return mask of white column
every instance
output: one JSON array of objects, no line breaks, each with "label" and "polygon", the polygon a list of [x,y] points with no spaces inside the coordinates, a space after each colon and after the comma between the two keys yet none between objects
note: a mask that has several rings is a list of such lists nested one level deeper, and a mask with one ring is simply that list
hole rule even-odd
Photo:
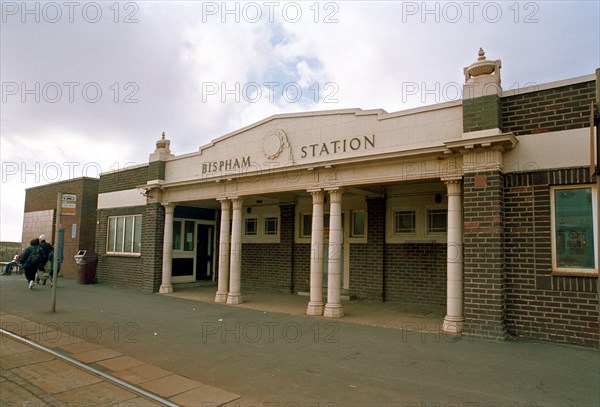
[{"label": "white column", "polygon": [[227,304],[241,304],[243,300],[241,292],[241,277],[242,247],[241,236],[242,238],[242,198],[234,198],[232,201],[233,207],[232,230],[231,238],[230,265],[230,279],[229,292],[227,298]]},{"label": "white column", "polygon": [[326,317],[342,317],[344,314],[340,299],[341,295],[342,249],[343,242],[341,218],[341,209],[342,191],[338,189],[329,191],[330,199],[329,249],[328,262],[328,278],[327,301],[323,315]]},{"label": "white column", "polygon": [[462,203],[461,180],[446,180],[448,199],[447,253],[447,313],[443,323],[443,331],[451,333],[458,334],[462,333],[464,324],[463,299],[463,226]]},{"label": "white column", "polygon": [[324,192],[319,190],[311,192],[313,201],[312,212],[311,250],[310,265],[310,300],[307,307],[306,315],[322,315],[324,310],[323,295],[323,235],[324,231],[323,222],[323,212]]},{"label": "white column", "polygon": [[160,285],[159,293],[173,293],[173,288],[171,279],[172,275],[172,256],[173,234],[173,224],[174,204],[167,203],[163,205],[165,209],[164,231],[163,242],[162,278],[161,287]]},{"label": "white column", "polygon": [[221,203],[220,237],[219,244],[218,289],[215,298],[215,302],[222,303],[226,303],[229,290],[230,253],[230,219],[231,201],[224,199],[220,201]]}]

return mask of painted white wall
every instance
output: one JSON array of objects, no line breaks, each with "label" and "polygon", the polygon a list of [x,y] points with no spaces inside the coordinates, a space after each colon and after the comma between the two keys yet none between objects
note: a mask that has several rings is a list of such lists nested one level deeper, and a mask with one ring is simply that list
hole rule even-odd
[{"label": "painted white wall", "polygon": [[131,189],[129,190],[117,191],[105,193],[100,193],[98,196],[98,203],[97,205],[98,209],[117,208],[135,206],[142,206],[146,205],[146,197],[137,189]]}]

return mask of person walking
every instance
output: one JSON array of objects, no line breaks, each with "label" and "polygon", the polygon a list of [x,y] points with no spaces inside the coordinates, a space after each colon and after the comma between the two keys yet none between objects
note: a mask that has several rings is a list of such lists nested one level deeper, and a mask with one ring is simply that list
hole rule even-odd
[{"label": "person walking", "polygon": [[25,276],[28,282],[29,289],[32,289],[35,283],[36,274],[38,270],[46,261],[45,255],[43,250],[38,243],[40,243],[38,238],[30,240],[30,245],[26,248],[20,256],[19,259],[25,271]]},{"label": "person walking", "polygon": [[44,234],[41,234],[38,239],[39,239],[39,247],[43,250],[44,254],[45,261],[40,267],[36,275],[35,282],[39,284],[42,279],[45,286],[46,281],[46,262],[51,260],[52,253],[54,249],[52,245],[46,242],[46,238]]}]

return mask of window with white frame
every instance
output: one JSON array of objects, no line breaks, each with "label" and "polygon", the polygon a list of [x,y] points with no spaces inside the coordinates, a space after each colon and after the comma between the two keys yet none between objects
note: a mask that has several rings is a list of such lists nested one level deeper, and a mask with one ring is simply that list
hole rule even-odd
[{"label": "window with white frame", "polygon": [[355,210],[357,211],[352,211],[352,215],[351,220],[352,223],[351,228],[351,237],[365,237],[365,222],[366,212],[363,210]]},{"label": "window with white frame", "polygon": [[580,186],[558,186],[551,188],[552,232],[552,249],[553,271],[566,272],[597,273],[598,258],[597,247],[598,231],[596,227],[598,210],[595,196],[596,187],[588,185]]},{"label": "window with white frame", "polygon": [[107,252],[110,253],[125,253],[129,254],[141,252],[141,241],[142,215],[129,215],[127,216],[114,216],[108,218]]},{"label": "window with white frame", "polygon": [[264,218],[264,235],[267,236],[274,236],[278,235],[279,231],[279,218],[275,216],[267,216],[265,217]]},{"label": "window with white frame", "polygon": [[254,217],[246,217],[244,223],[244,236],[248,236],[249,237],[258,235],[258,218]]},{"label": "window with white frame", "polygon": [[447,209],[443,208],[437,208],[435,209],[427,209],[427,233],[447,233]]},{"label": "window with white frame", "polygon": [[416,231],[416,210],[393,210],[393,233],[397,235],[404,234],[414,234]]}]

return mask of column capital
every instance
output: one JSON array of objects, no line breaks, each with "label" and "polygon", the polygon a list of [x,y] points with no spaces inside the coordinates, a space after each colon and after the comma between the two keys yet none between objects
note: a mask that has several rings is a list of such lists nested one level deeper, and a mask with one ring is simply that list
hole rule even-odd
[{"label": "column capital", "polygon": [[334,189],[328,189],[327,191],[329,194],[331,203],[341,203],[342,199],[343,190],[340,188],[336,188]]},{"label": "column capital", "polygon": [[165,209],[165,213],[172,214],[174,213],[174,209],[176,205],[174,203],[168,202],[162,204]]},{"label": "column capital", "polygon": [[226,211],[230,210],[232,205],[232,202],[229,200],[225,198],[216,199],[221,203],[221,210]]},{"label": "column capital", "polygon": [[318,190],[311,190],[307,191],[310,192],[312,196],[312,200],[313,204],[323,204],[324,200],[324,191],[320,189]]},{"label": "column capital", "polygon": [[447,188],[447,192],[448,196],[451,196],[462,195],[462,188],[461,190],[462,183],[462,179],[447,179],[449,180],[444,180],[445,185],[446,184]]},{"label": "column capital", "polygon": [[243,203],[243,198],[241,197],[232,197],[231,200],[233,207],[234,210],[238,209],[242,209]]}]

